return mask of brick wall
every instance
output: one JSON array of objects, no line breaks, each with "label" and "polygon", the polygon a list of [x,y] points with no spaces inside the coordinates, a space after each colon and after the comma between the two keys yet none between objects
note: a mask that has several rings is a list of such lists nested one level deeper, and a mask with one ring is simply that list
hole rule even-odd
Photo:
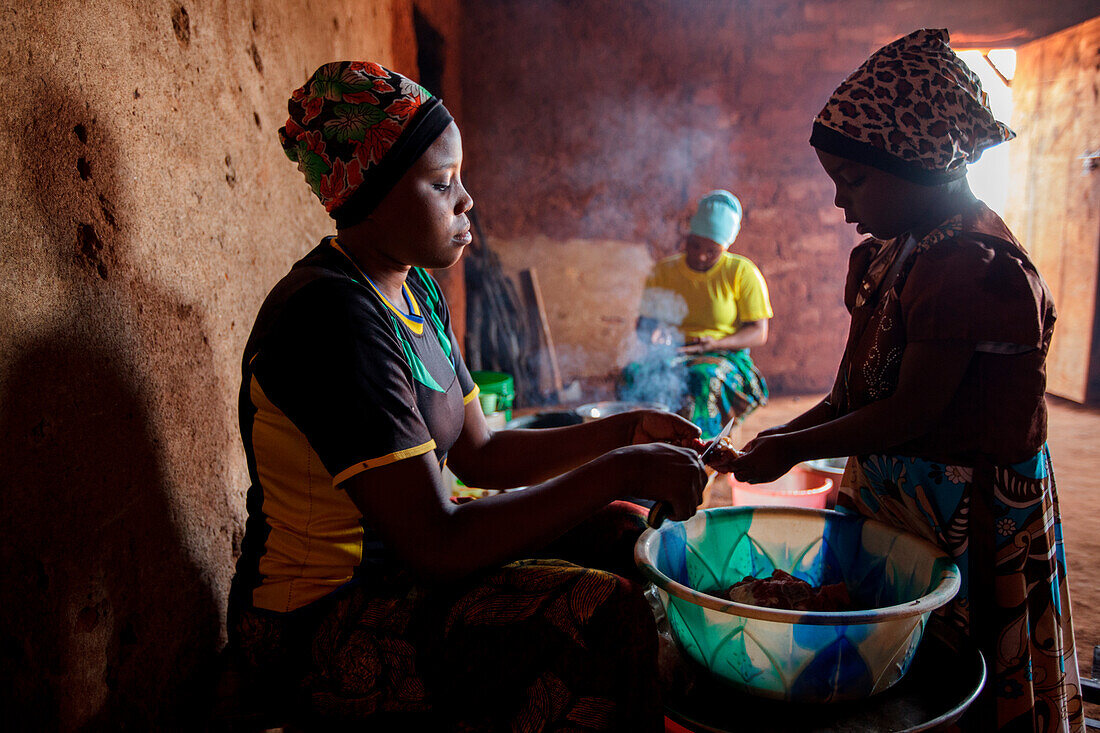
[{"label": "brick wall", "polygon": [[[949,27],[957,44],[1009,46],[1052,32],[1095,13],[1095,4],[1082,0],[1054,4],[993,0],[886,3],[867,0],[761,1],[550,0],[534,3],[476,0],[464,3],[464,133],[470,186],[491,242],[513,270],[531,267],[585,272],[587,288],[562,288],[545,295],[556,346],[569,356],[565,377],[606,384],[627,358],[639,287],[623,287],[619,269],[641,278],[651,259],[676,252],[683,224],[698,196],[715,187],[729,188],[741,198],[747,213],[734,250],[755,260],[768,281],[776,314],[769,343],[753,353],[774,389],[789,392],[824,391],[831,383],[848,323],[840,295],[847,254],[858,238],[832,204],[832,189],[807,142],[811,120],[836,85],[877,47],[920,26]],[[607,286],[601,288],[599,272],[616,273]],[[572,257],[566,264],[558,256],[566,245]]]}]

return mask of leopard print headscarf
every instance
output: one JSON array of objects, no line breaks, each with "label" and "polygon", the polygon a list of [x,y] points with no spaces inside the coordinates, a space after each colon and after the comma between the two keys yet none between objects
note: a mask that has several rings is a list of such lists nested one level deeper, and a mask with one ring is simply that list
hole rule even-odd
[{"label": "leopard print headscarf", "polygon": [[994,117],[978,78],[950,48],[947,29],[920,29],[889,44],[874,53],[836,89],[814,122],[810,144],[821,150],[878,168],[920,184],[934,185],[964,176],[967,164],[977,161],[984,149],[1016,137],[1014,132]]}]

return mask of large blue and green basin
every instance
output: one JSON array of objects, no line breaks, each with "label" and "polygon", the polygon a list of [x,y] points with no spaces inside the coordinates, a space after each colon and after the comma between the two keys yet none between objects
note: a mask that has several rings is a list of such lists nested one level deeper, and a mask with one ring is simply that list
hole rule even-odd
[{"label": "large blue and green basin", "polygon": [[[702,510],[685,522],[665,522],[661,528],[646,530],[635,547],[635,561],[657,588],[674,636],[688,656],[718,678],[746,692],[772,698],[803,702],[829,702],[864,698],[889,688],[904,676],[920,643],[929,614],[955,597],[960,585],[959,570],[949,556],[929,541],[876,521],[828,510],[775,507],[725,507]],[[805,612],[734,603],[716,595],[746,577],[767,578],[777,568],[817,586],[845,582],[858,610],[835,612]]]}]

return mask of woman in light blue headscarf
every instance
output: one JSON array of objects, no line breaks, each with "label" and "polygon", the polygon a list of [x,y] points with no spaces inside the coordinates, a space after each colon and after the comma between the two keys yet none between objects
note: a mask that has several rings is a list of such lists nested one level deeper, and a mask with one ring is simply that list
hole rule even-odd
[{"label": "woman in light blue headscarf", "polygon": [[700,199],[681,253],[659,261],[647,279],[636,330],[645,350],[644,357],[626,367],[619,392],[621,399],[662,401],[700,427],[704,438],[714,437],[731,416],[742,419],[767,401],[767,385],[749,356],[749,348],[765,344],[768,334],[768,321],[773,315],[763,275],[748,258],[728,252],[740,229],[743,211],[739,200],[727,190],[714,190]]}]

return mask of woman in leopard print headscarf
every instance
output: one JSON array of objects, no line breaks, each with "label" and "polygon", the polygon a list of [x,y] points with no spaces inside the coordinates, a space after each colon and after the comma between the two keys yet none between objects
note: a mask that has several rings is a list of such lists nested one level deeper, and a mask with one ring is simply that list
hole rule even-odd
[{"label": "woman in leopard print headscarf", "polygon": [[993,117],[978,79],[950,49],[946,30],[918,30],[880,49],[839,86],[815,120],[810,141],[836,189],[835,204],[866,238],[852,251],[844,297],[853,319],[835,384],[827,398],[790,423],[760,433],[741,458],[726,465],[741,481],[769,482],[803,459],[850,455],[839,501],[840,508],[882,520],[934,541],[953,556],[961,571],[963,589],[940,614],[975,640],[991,669],[986,691],[962,722],[972,730],[1083,731],[1083,718],[1057,497],[1046,438],[1045,361],[1056,315],[1049,291],[1027,253],[998,216],[972,195],[966,180],[967,164],[976,161],[984,149],[1015,137],[1012,131]]}]

